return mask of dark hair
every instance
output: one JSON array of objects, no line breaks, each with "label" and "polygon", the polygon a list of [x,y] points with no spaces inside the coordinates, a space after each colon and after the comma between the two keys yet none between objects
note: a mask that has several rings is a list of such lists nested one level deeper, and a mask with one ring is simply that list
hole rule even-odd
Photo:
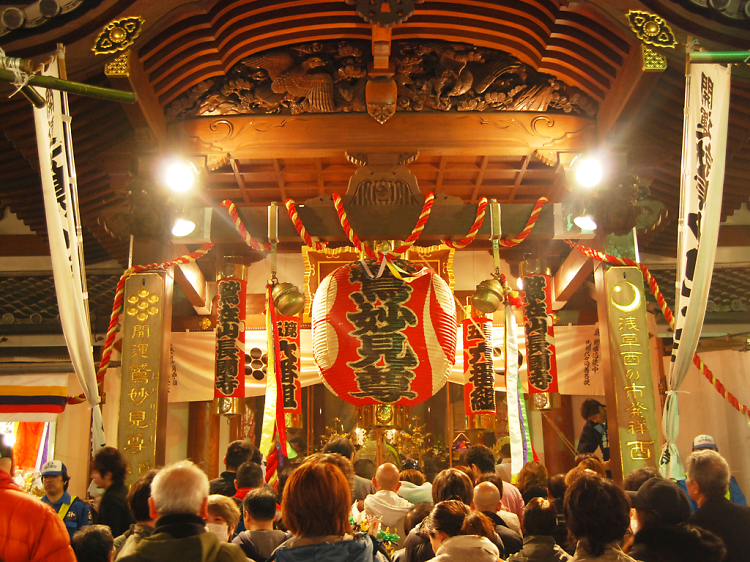
[{"label": "dark hair", "polygon": [[503,482],[501,478],[496,474],[484,474],[477,479],[476,484],[477,485],[484,482],[489,482],[495,485],[500,493],[500,498],[504,497],[503,496]]},{"label": "dark hair", "polygon": [[262,468],[257,464],[253,462],[243,462],[237,469],[236,475],[237,485],[238,488],[257,488],[263,485],[264,481]]},{"label": "dark hair", "polygon": [[343,456],[348,460],[351,460],[355,451],[354,445],[348,437],[339,435],[335,436],[332,436],[323,448],[322,453],[337,453]]},{"label": "dark hair", "polygon": [[453,469],[454,468],[462,472],[467,475],[472,483],[474,483],[476,479],[476,476],[474,472],[469,466],[463,465],[454,465]]},{"label": "dark hair", "polygon": [[404,518],[404,531],[405,535],[409,534],[411,530],[424,520],[431,512],[433,505],[428,502],[418,502],[411,507]]},{"label": "dark hair", "polygon": [[565,474],[559,473],[548,478],[547,483],[548,492],[551,497],[556,500],[558,499],[563,500],[567,486],[565,483]]},{"label": "dark hair", "polygon": [[300,537],[318,537],[330,535],[343,535],[352,532],[349,520],[351,501],[351,490],[345,476],[338,467],[330,463],[319,462],[313,459],[305,462],[290,476],[285,487],[282,504],[283,524],[294,534]]},{"label": "dark hair", "polygon": [[110,554],[114,547],[114,539],[108,526],[102,525],[89,525],[82,528],[73,536],[71,543],[77,560],[81,562],[108,562]]},{"label": "dark hair", "polygon": [[[255,462],[255,454],[258,453],[258,457],[262,457],[253,443],[247,440],[237,440],[230,443],[227,448],[225,458],[225,462],[227,469],[237,469],[244,463],[250,461]],[[259,458],[256,463],[260,465],[261,459]]]},{"label": "dark hair", "polygon": [[414,469],[409,469],[405,470],[402,470],[399,475],[399,481],[407,481],[418,486],[422,486],[425,482],[425,477],[423,473],[418,470]]},{"label": "dark hair", "polygon": [[156,470],[150,470],[140,477],[131,487],[127,497],[128,504],[132,513],[135,518],[136,522],[147,521],[151,520],[150,510],[148,500],[151,495],[151,484],[158,471]]},{"label": "dark hair", "polygon": [[349,459],[338,453],[317,453],[308,457],[308,460],[312,460],[316,462],[332,464],[338,467],[344,475],[348,482],[353,500],[355,496],[355,474]]},{"label": "dark hair", "polygon": [[434,505],[447,500],[459,500],[467,505],[471,504],[473,497],[473,484],[466,474],[454,468],[450,468],[442,471],[434,478],[432,485],[432,496]]},{"label": "dark hair", "polygon": [[250,490],[243,500],[242,504],[244,511],[252,516],[252,518],[258,521],[269,521],[273,520],[276,514],[276,498],[273,493],[263,488]]},{"label": "dark hair", "polygon": [[125,478],[127,465],[126,461],[120,451],[113,447],[105,447],[98,452],[94,458],[94,468],[103,478],[108,472],[113,483],[123,483]]},{"label": "dark hair", "polygon": [[588,539],[590,554],[601,557],[606,544],[623,539],[630,523],[630,503],[625,493],[615,484],[596,475],[582,474],[566,491],[564,503],[567,523],[570,534],[577,540]]},{"label": "dark hair", "polygon": [[538,461],[528,461],[522,468],[519,474],[517,487],[522,494],[525,493],[534,487],[544,487],[546,488],[548,476],[546,467]]},{"label": "dark hair", "polygon": [[370,480],[375,477],[376,471],[375,463],[371,459],[365,458],[361,458],[354,461],[353,466],[356,475]]},{"label": "dark hair", "polygon": [[495,532],[494,526],[488,517],[478,512],[472,510],[463,502],[456,500],[448,500],[438,503],[434,507],[425,521],[426,528],[430,534],[440,531],[451,537],[459,535],[477,535],[492,538]]},{"label": "dark hair", "polygon": [[637,492],[645,482],[653,478],[662,478],[657,468],[651,467],[644,467],[642,468],[634,469],[627,475],[623,482],[623,489],[626,491],[632,491]]},{"label": "dark hair", "polygon": [[586,420],[590,417],[599,413],[601,407],[604,407],[604,405],[594,399],[585,399],[581,405],[580,412],[582,418]]},{"label": "dark hair", "polygon": [[552,503],[548,500],[540,497],[535,497],[526,505],[523,514],[523,523],[525,535],[543,535],[552,536],[555,531],[557,523],[557,514],[556,509]]},{"label": "dark hair", "polygon": [[492,450],[483,445],[474,445],[469,448],[466,453],[465,461],[468,466],[476,465],[476,466],[482,474],[495,472],[495,459]]},{"label": "dark hair", "polygon": [[510,443],[505,443],[501,446],[500,450],[500,454],[505,458],[507,458],[511,456],[511,447]]},{"label": "dark hair", "polygon": [[[58,476],[61,476],[63,484],[63,487],[64,491],[67,491],[71,477],[66,473],[62,473]],[[53,476],[46,475],[48,476],[42,475],[41,478],[43,482],[45,477],[46,478],[53,477]]]},{"label": "dark hair", "polygon": [[297,462],[291,461],[285,465],[278,475],[277,490],[276,499],[277,497],[277,503],[281,503],[283,496],[284,488],[289,477],[301,464],[301,462]]}]

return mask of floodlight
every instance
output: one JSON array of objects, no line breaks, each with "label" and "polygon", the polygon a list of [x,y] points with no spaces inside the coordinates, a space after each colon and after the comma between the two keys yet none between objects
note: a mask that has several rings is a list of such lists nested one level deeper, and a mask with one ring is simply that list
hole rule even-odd
[{"label": "floodlight", "polygon": [[583,230],[593,231],[597,229],[597,225],[592,215],[590,214],[584,214],[574,218],[574,224]]},{"label": "floodlight", "polygon": [[182,237],[186,236],[190,234],[194,231],[196,226],[194,222],[190,220],[183,218],[177,218],[174,223],[172,228],[172,232],[173,236],[178,237]]},{"label": "floodlight", "polygon": [[589,189],[596,187],[602,180],[604,176],[604,167],[601,158],[590,154],[581,154],[575,158],[571,164],[571,170],[576,182],[582,187]]},{"label": "floodlight", "polygon": [[164,178],[168,187],[174,191],[179,192],[184,192],[190,189],[194,184],[198,175],[195,167],[192,163],[187,161],[176,160],[169,163],[166,168]]}]

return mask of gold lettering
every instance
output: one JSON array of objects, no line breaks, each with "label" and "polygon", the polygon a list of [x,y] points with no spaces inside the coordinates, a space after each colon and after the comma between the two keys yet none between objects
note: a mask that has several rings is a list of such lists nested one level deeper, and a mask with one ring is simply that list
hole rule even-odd
[{"label": "gold lettering", "polygon": [[626,330],[641,331],[637,326],[637,318],[634,316],[630,316],[626,317],[619,317],[619,330],[622,331]]},{"label": "gold lettering", "polygon": [[641,343],[640,345],[637,334],[627,333],[621,335],[621,340],[620,347],[627,347],[631,349],[635,347],[641,347]]},{"label": "gold lettering", "polygon": [[638,401],[633,401],[625,410],[628,411],[631,417],[642,417],[642,412],[646,411],[647,407],[642,402]]},{"label": "gold lettering", "polygon": [[625,393],[626,391],[626,396],[630,396],[631,392],[633,394],[632,398],[637,398],[636,394],[639,394],[641,398],[643,395],[643,390],[647,387],[644,385],[640,385],[632,384],[632,385],[624,387]]},{"label": "gold lettering", "polygon": [[142,387],[138,389],[133,388],[128,395],[132,402],[139,406],[152,394],[146,388]]},{"label": "gold lettering", "polygon": [[129,413],[129,420],[130,424],[125,428],[128,429],[134,427],[141,429],[145,429],[154,422],[150,421],[146,423],[146,411],[138,410],[134,410]]},{"label": "gold lettering", "polygon": [[622,357],[625,366],[638,366],[640,363],[640,357],[644,353],[633,351],[626,351],[620,353]]},{"label": "gold lettering", "polygon": [[647,460],[651,458],[651,451],[647,446],[653,445],[654,441],[632,441],[627,443],[627,446],[631,447],[630,452],[631,460]]},{"label": "gold lettering", "polygon": [[133,330],[133,338],[150,338],[149,332],[149,328],[150,329],[148,324],[144,324],[140,325],[134,325]]},{"label": "gold lettering", "polygon": [[148,343],[139,343],[137,344],[133,344],[132,350],[131,357],[135,357],[148,358]]},{"label": "gold lettering", "polygon": [[124,449],[132,454],[137,454],[145,448],[143,434],[132,434],[127,437],[127,443]]}]

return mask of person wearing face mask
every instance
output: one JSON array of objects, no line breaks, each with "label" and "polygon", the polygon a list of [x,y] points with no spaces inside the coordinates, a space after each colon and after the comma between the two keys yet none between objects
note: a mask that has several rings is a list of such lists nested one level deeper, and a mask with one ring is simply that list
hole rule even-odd
[{"label": "person wearing face mask", "polygon": [[191,461],[181,461],[161,469],[151,484],[151,496],[148,500],[151,518],[155,520],[155,529],[152,535],[141,540],[132,554],[119,558],[117,562],[247,562],[240,547],[226,542],[228,534],[221,541],[215,533],[207,531],[205,520],[209,518],[208,509],[209,481],[205,474]]},{"label": "person wearing face mask", "polygon": [[577,448],[577,453],[595,453],[597,449],[601,449],[603,459],[606,464],[610,457],[609,444],[607,430],[607,424],[606,407],[595,399],[587,399],[582,403],[580,412],[582,418],[587,421],[582,430]]},{"label": "person wearing face mask", "polygon": [[233,536],[238,524],[240,517],[240,511],[233,499],[219,494],[214,494],[208,496],[208,506],[207,504],[208,516],[206,519],[206,528],[215,534],[223,542],[229,542]]}]

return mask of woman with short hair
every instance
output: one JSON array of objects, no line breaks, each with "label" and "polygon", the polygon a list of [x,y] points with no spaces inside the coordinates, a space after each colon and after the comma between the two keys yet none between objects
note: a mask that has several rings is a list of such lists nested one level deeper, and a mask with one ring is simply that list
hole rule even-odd
[{"label": "woman with short hair", "polygon": [[470,560],[474,562],[497,562],[499,555],[498,549],[489,538],[494,536],[494,526],[487,516],[472,510],[463,502],[454,500],[437,503],[426,520],[426,527],[432,548],[436,555],[433,560],[437,562],[445,562],[455,560]]},{"label": "woman with short hair", "polygon": [[341,470],[334,464],[312,460],[305,462],[290,475],[285,487],[282,502],[282,515],[285,526],[294,536],[278,547],[270,557],[268,561],[287,562],[301,562],[309,560],[345,560],[349,562],[383,562],[375,544],[369,535],[353,536],[349,519],[352,496],[349,483]]}]

